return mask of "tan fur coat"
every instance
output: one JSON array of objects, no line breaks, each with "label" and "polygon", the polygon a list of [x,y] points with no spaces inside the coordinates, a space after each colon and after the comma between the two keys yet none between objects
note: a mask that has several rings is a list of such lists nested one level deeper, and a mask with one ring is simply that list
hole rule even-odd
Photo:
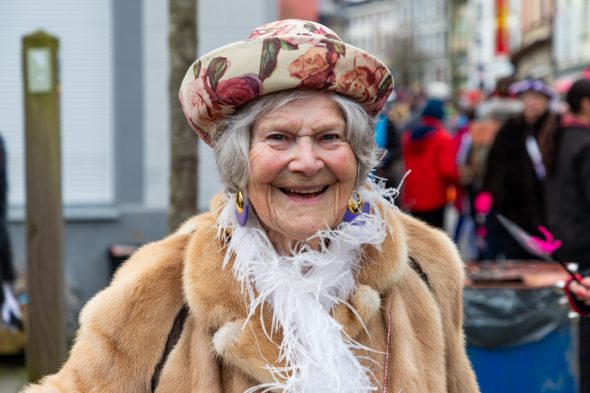
[{"label": "tan fur coat", "polygon": [[[221,268],[224,255],[223,245],[215,236],[216,215],[207,213],[192,219],[174,234],[160,241],[144,246],[119,270],[110,286],[95,296],[83,309],[80,320],[81,326],[69,359],[57,374],[46,377],[40,385],[30,385],[22,391],[28,393],[146,393],[151,392],[151,380],[162,355],[176,315],[186,302],[190,309],[178,342],[169,354],[161,371],[156,393],[240,393],[248,388],[270,380],[270,375],[262,368],[277,358],[277,345],[265,337],[260,318],[251,318],[245,329],[240,329],[246,314],[246,300],[229,268]],[[446,235],[398,211],[388,212],[393,234],[385,239],[381,252],[367,246],[357,275],[357,288],[350,300],[367,327],[368,334],[349,310],[338,305],[332,313],[354,339],[377,351],[368,353],[357,353],[374,359],[366,364],[373,370],[375,386],[392,393],[479,393],[475,377],[465,353],[462,325],[462,299],[463,269],[457,251]],[[419,265],[428,278],[423,278],[411,267],[410,255]],[[271,316],[265,315],[265,324]]]}]

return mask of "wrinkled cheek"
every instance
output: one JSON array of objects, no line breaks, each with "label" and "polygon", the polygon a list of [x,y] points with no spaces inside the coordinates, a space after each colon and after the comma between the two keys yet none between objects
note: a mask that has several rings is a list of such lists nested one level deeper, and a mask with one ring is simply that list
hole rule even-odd
[{"label": "wrinkled cheek", "polygon": [[339,180],[344,182],[356,180],[357,168],[356,160],[352,152],[348,153],[344,153],[334,156],[332,162],[333,162],[332,171],[335,173]]},{"label": "wrinkled cheek", "polygon": [[257,183],[252,180],[250,180],[247,186],[248,198],[250,202],[254,207],[256,211],[263,212],[268,210],[269,203],[268,202],[268,196],[266,191],[266,187],[261,185]]},{"label": "wrinkled cheek", "polygon": [[256,185],[266,185],[272,181],[276,177],[275,170],[270,163],[264,164],[251,163],[250,168],[250,173],[249,184]]},{"label": "wrinkled cheek", "polygon": [[251,175],[250,180],[251,181],[258,184],[262,183],[263,184],[269,183],[276,179],[280,172],[286,165],[284,158],[284,156],[278,155],[268,149],[267,148],[253,146],[250,152],[249,159]]}]

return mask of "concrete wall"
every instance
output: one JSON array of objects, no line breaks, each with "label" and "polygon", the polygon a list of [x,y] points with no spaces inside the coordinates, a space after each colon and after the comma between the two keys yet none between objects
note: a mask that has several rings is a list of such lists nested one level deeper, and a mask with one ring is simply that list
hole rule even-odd
[{"label": "concrete wall", "polygon": [[[104,288],[110,281],[110,266],[108,254],[108,246],[114,242],[120,242],[134,244],[142,244],[163,237],[166,231],[167,220],[166,211],[149,211],[141,210],[136,212],[128,211],[124,213],[114,214],[110,217],[106,214],[93,218],[85,213],[83,217],[67,219],[64,226],[64,249],[67,292],[75,298],[74,304],[70,304],[70,314],[76,314],[84,303],[97,292]],[[19,270],[23,271],[24,265],[26,240],[24,221],[10,223],[10,233],[16,265]]]}]

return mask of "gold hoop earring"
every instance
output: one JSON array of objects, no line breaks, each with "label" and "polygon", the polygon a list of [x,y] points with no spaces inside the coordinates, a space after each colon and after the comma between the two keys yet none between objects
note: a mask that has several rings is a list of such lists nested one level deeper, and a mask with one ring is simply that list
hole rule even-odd
[{"label": "gold hoop earring", "polygon": [[238,214],[242,214],[244,210],[244,202],[243,193],[242,195],[241,191],[238,191],[236,195],[236,209]]},{"label": "gold hoop earring", "polygon": [[351,198],[348,203],[348,209],[351,213],[355,214],[359,214],[362,211],[363,203],[362,197],[358,191],[355,191],[356,195],[356,200],[354,200],[351,196]]},{"label": "gold hoop earring", "polygon": [[236,208],[236,217],[238,222],[240,226],[245,226],[247,222],[248,218],[248,213],[249,209],[247,200],[244,197],[241,191],[236,192],[236,202],[235,200]]}]

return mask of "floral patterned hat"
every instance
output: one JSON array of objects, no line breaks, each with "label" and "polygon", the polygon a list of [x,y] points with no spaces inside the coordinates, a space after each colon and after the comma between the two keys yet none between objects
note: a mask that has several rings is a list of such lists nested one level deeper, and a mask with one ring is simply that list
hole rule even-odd
[{"label": "floral patterned hat", "polygon": [[190,125],[207,144],[213,144],[210,134],[211,126],[217,121],[231,115],[244,104],[261,96],[279,91],[298,88],[337,92],[359,102],[371,116],[379,113],[393,89],[393,79],[391,73],[382,62],[365,51],[345,43],[330,29],[318,23],[291,19],[273,22],[254,29],[247,40],[229,44],[204,55],[191,65],[182,82],[179,95],[183,111]]}]

